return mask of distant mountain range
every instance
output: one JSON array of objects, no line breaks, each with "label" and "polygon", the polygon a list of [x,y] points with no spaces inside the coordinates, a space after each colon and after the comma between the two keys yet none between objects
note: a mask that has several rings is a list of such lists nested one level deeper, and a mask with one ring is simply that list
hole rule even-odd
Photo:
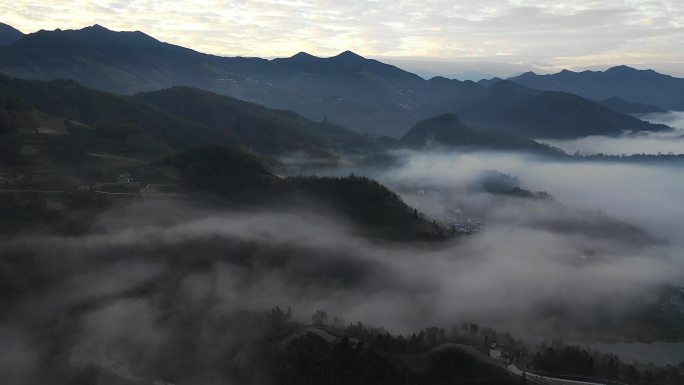
[{"label": "distant mountain range", "polygon": [[410,72],[417,74],[426,79],[439,76],[465,81],[466,80],[478,81],[482,79],[490,79],[497,76],[502,77],[512,77],[529,71],[533,71],[539,73],[546,73],[541,69],[530,65],[509,63],[503,62],[482,60],[448,60],[430,59],[422,57],[405,57],[383,56],[375,56],[374,58],[383,62],[393,65]]},{"label": "distant mountain range", "polygon": [[590,99],[600,100],[613,97],[617,97],[629,102],[655,106],[668,110],[684,110],[684,79],[658,73],[652,70],[639,70],[626,66],[617,66],[604,71],[588,71],[576,72],[565,70],[555,74],[545,75],[540,75],[530,72],[508,79],[531,89],[568,92]]},{"label": "distant mountain range", "polygon": [[0,72],[13,77],[46,80],[60,78],[73,79],[89,87],[121,94],[153,91],[176,86],[191,86],[280,109],[292,110],[314,121],[329,121],[361,132],[398,137],[407,131],[416,121],[445,113],[457,114],[466,122],[503,131],[543,138],[564,138],[593,134],[616,135],[625,131],[663,130],[667,127],[646,123],[584,98],[534,90],[510,81],[472,82],[437,77],[427,80],[393,66],[362,57],[349,51],[330,58],[320,58],[302,52],[290,58],[268,60],[258,58],[220,57],[161,42],[141,32],[116,32],[97,25],[78,30],[41,31],[22,36],[13,43],[0,48]]}]

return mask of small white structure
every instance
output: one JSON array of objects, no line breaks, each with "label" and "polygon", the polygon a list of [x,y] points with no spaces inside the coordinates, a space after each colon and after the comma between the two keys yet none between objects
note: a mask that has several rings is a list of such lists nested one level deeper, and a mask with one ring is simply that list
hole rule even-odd
[{"label": "small white structure", "polygon": [[134,183],[134,182],[129,173],[121,173],[118,178],[118,183]]},{"label": "small white structure", "polygon": [[490,346],[489,354],[491,358],[504,362],[510,365],[514,360],[513,354],[509,351],[505,349],[505,347],[499,345],[495,342],[492,342]]},{"label": "small white structure", "polygon": [[496,342],[493,342],[490,344],[490,348],[489,353],[490,357],[498,360],[502,360],[502,351],[499,349],[498,348]]}]

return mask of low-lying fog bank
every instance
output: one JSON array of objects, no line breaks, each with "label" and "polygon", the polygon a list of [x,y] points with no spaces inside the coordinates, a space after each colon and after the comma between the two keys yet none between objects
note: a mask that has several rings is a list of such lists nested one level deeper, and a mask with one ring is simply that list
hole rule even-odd
[{"label": "low-lying fog bank", "polygon": [[558,140],[544,139],[543,142],[559,148],[570,154],[577,153],[588,155],[601,153],[611,155],[651,154],[664,153],[684,154],[684,112],[668,112],[666,113],[654,113],[639,115],[638,117],[649,122],[665,124],[675,129],[670,132],[653,132],[624,135],[620,137],[592,136],[569,140]]},{"label": "low-lying fog bank", "polygon": [[[552,319],[559,307],[581,315],[582,321],[566,319],[569,323],[601,319],[605,314],[618,315],[621,302],[634,310],[637,304],[670,305],[670,297],[657,292],[661,285],[678,286],[684,284],[684,230],[680,225],[684,207],[679,204],[684,192],[684,181],[681,168],[667,163],[647,164],[554,160],[530,155],[487,152],[422,152],[405,151],[395,154],[399,159],[394,166],[384,169],[352,169],[318,171],[322,173],[361,173],[376,178],[396,191],[410,204],[426,215],[445,224],[464,223],[482,224],[477,234],[441,253],[477,261],[464,272],[464,276],[454,275],[447,286],[457,292],[466,291],[480,300],[475,308],[459,299],[441,309],[454,309],[453,314],[485,319],[499,327],[508,327],[522,334],[542,336],[545,332],[512,326],[516,321],[545,310]],[[544,191],[554,198],[547,199],[545,194],[526,198],[518,189],[496,195],[481,188],[483,175],[497,174],[531,192]],[[593,309],[574,302],[580,298],[597,300]],[[541,293],[550,294],[547,300],[532,299]],[[480,288],[467,285],[472,280],[479,280]],[[541,303],[553,303],[553,309],[545,308]],[[420,251],[421,261],[430,254]],[[663,276],[655,270],[663,266]],[[638,276],[645,280],[638,282],[633,279]],[[597,292],[587,292],[592,286]],[[434,317],[443,321],[449,317]]]},{"label": "low-lying fog bank", "polygon": [[[654,236],[674,242],[684,238],[684,230],[678,224],[684,213],[684,207],[678,203],[684,194],[684,172],[682,168],[665,164],[653,165],[557,161],[520,154],[510,154],[486,152],[450,153],[429,153],[405,152],[400,166],[372,174],[384,183],[399,191],[407,201],[432,216],[438,216],[453,209],[455,205],[469,211],[474,211],[483,215],[499,217],[512,214],[529,215],[529,201],[513,200],[514,207],[507,206],[506,210],[492,208],[507,202],[499,197],[470,191],[470,187],[486,172],[495,170],[518,178],[521,187],[533,191],[546,191],[560,203],[576,209],[599,210],[609,215],[650,231]],[[437,205],[431,198],[431,190],[440,193]],[[516,205],[522,212],[509,214],[509,210],[516,210]],[[539,202],[532,202],[536,208],[543,204]]]},{"label": "low-lying fog bank", "polygon": [[[138,357],[141,363],[180,338],[176,333],[181,328],[203,347],[197,358],[217,345],[230,345],[232,333],[220,337],[202,334],[202,324],[242,309],[292,308],[295,316],[304,321],[319,308],[350,322],[360,321],[398,332],[410,332],[430,325],[447,326],[473,321],[534,341],[547,338],[638,340],[677,338],[676,329],[652,323],[653,312],[664,312],[663,301],[670,300],[663,288],[684,283],[684,231],[682,227],[684,184],[680,169],[669,166],[556,161],[526,155],[481,152],[441,153],[402,152],[396,165],[385,169],[353,170],[376,178],[395,190],[423,214],[447,226],[466,220],[483,223],[473,234],[427,247],[424,243],[385,243],[361,238],[349,222],[314,207],[307,211],[278,206],[237,211],[178,201],[151,201],[129,204],[100,214],[91,232],[78,236],[26,234],[5,241],[1,244],[3,299],[1,303],[0,334],[10,341],[0,349],[0,369],[26,372],[45,363],[46,357],[58,357],[76,366],[102,365]],[[483,176],[493,175],[508,184],[499,193],[483,188]],[[522,190],[544,191],[550,194],[527,194]],[[658,313],[667,326],[669,313]],[[350,170],[326,170],[343,174]]]},{"label": "low-lying fog bank", "polygon": [[652,342],[650,343],[606,343],[582,344],[593,350],[614,354],[621,358],[624,362],[632,362],[636,361],[646,363],[653,363],[657,365],[679,365],[684,357],[684,342]]},{"label": "low-lying fog bank", "polygon": [[[210,212],[204,209],[160,202],[138,204],[102,215],[95,233],[78,237],[24,236],[4,244],[3,258],[31,258],[38,279],[32,288],[18,287],[26,293],[7,316],[8,322],[21,329],[27,319],[41,319],[63,311],[82,308],[74,322],[84,322],[94,316],[101,320],[88,325],[90,332],[120,335],[131,325],[105,321],[129,312],[154,334],[163,334],[163,325],[155,326],[159,306],[179,306],[179,310],[204,304],[221,313],[243,308],[260,309],[290,305],[301,318],[320,308],[354,322],[358,320],[400,331],[408,331],[430,325],[449,325],[466,320],[476,320],[520,335],[541,337],[572,330],[575,324],[586,327],[598,320],[618,325],[626,314],[657,299],[657,286],[681,279],[681,264],[672,254],[672,246],[656,246],[614,254],[609,244],[578,234],[568,236],[539,228],[492,226],[478,235],[458,240],[435,250],[411,245],[375,244],[352,235],[342,223],[310,213],[279,211],[247,212]],[[598,249],[603,246],[609,251],[588,257],[581,254],[588,246]]]}]

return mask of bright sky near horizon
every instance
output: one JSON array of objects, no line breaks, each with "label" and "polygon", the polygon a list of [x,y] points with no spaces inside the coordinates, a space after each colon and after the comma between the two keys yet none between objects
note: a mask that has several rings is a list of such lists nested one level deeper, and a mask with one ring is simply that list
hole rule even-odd
[{"label": "bright sky near horizon", "polygon": [[114,30],[141,30],[161,40],[206,52],[230,56],[236,55],[270,57],[291,55],[299,51],[325,56],[349,49],[367,56],[423,57],[444,60],[482,60],[523,64],[552,69],[617,64],[664,63],[684,63],[684,0],[575,0],[571,1],[513,0],[259,0],[183,0],[179,1],[127,0],[74,1],[68,0],[0,0],[1,21],[27,33],[41,29],[80,28],[97,23]]}]

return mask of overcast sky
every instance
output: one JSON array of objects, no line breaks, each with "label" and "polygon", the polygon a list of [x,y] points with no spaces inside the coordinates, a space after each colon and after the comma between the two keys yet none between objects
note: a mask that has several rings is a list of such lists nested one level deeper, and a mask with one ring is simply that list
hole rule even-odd
[{"label": "overcast sky", "polygon": [[289,56],[299,51],[325,56],[349,49],[366,56],[424,57],[452,61],[491,61],[523,64],[547,69],[570,68],[607,64],[684,63],[684,0],[576,0],[572,1],[512,0],[268,0],[191,0],[177,1],[131,0],[76,1],[62,0],[1,0],[0,8],[3,21],[25,32],[32,32],[40,29],[77,28],[97,23],[116,30],[141,30],[161,40],[220,55]]}]

